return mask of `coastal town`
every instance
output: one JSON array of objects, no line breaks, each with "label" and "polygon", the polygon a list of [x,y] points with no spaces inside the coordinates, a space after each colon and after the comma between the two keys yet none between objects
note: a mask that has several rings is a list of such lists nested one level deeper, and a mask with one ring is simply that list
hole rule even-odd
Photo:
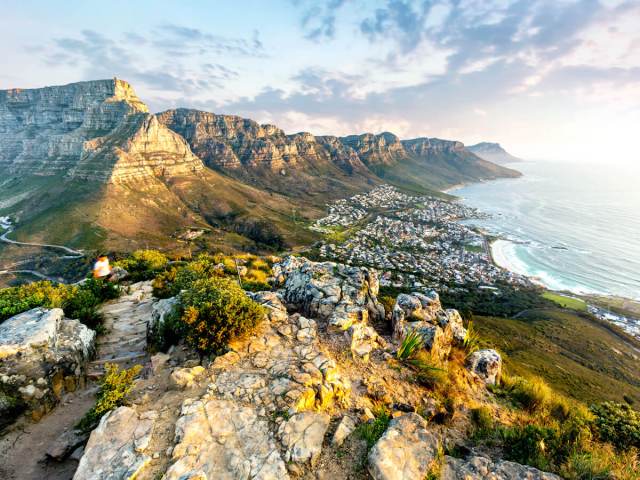
[{"label": "coastal town", "polygon": [[367,193],[336,201],[328,206],[328,215],[316,221],[311,228],[325,234],[325,239],[317,246],[318,256],[323,259],[339,261],[352,265],[363,265],[373,267],[381,271],[381,284],[386,286],[420,288],[437,288],[442,290],[452,286],[474,284],[493,289],[496,283],[508,283],[514,285],[531,285],[527,278],[498,267],[492,262],[488,242],[482,233],[459,222],[485,216],[481,212],[457,202],[429,196],[413,196],[405,194],[390,185],[383,185]]}]

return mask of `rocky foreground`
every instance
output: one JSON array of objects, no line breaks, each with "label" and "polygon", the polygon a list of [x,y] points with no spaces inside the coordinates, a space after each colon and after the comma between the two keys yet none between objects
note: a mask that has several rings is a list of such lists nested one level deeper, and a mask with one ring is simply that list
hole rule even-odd
[{"label": "rocky foreground", "polygon": [[[443,425],[433,420],[442,408],[430,392],[413,381],[394,360],[399,338],[416,329],[426,337],[425,349],[443,360],[464,338],[464,328],[457,312],[441,308],[437,294],[399,296],[392,314],[392,324],[387,326],[384,309],[377,299],[378,285],[376,271],[330,263],[316,263],[292,256],[274,267],[278,291],[251,294],[256,301],[266,306],[269,314],[250,337],[233,342],[227,353],[203,363],[183,346],[152,356],[132,394],[131,403],[105,414],[85,446],[74,454],[80,458],[74,479],[251,479],[330,478],[418,479],[429,478],[555,479],[559,478],[529,467],[498,460],[472,450],[462,459],[443,454],[446,447],[462,437],[466,414]],[[487,349],[471,355],[459,381],[469,399],[478,402],[487,399],[485,384],[497,381],[502,363],[496,352]],[[131,295],[110,304],[122,321],[130,310],[133,325],[140,321],[137,310],[147,311],[150,337],[162,323],[175,300],[140,299]],[[369,449],[357,431],[362,425],[374,421],[373,409],[384,404],[394,417],[385,432]],[[36,352],[36,339],[44,350],[55,350],[57,344],[50,333],[24,340],[31,346],[27,358],[38,359],[43,351]],[[23,336],[4,324],[0,340],[10,332],[16,346]],[[25,374],[24,385],[38,384],[38,372]],[[27,313],[39,324],[38,318],[56,315],[55,311]],[[69,434],[57,440],[59,449],[68,455],[73,449],[62,448]],[[0,361],[5,370],[11,365],[6,354]],[[72,346],[88,335],[78,331]],[[129,302],[130,308],[117,308],[117,302]],[[14,346],[1,351],[16,352],[22,347]],[[131,290],[141,290],[138,283]]]}]

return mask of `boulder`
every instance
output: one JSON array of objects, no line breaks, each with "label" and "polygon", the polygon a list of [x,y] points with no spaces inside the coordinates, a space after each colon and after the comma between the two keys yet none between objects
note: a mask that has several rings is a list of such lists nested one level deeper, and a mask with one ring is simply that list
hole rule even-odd
[{"label": "boulder", "polygon": [[268,428],[268,422],[258,417],[254,408],[249,406],[241,406],[231,400],[185,400],[182,406],[181,415],[176,424],[175,437],[176,445],[172,452],[173,463],[166,472],[163,480],[194,479],[230,479],[235,478],[269,480],[289,479],[286,468],[275,442]]},{"label": "boulder", "polygon": [[60,399],[65,389],[71,391],[75,390],[76,386],[84,381],[86,364],[95,351],[95,332],[76,320],[65,318],[62,309],[36,308],[10,318],[0,325],[0,389],[9,401],[5,402],[12,408],[19,404],[31,410],[33,416],[37,419],[52,408]]},{"label": "boulder", "polygon": [[101,420],[98,426],[91,434],[73,479],[78,480],[96,480],[129,479],[134,478],[139,475],[151,460],[147,452],[157,417],[157,412],[153,411],[138,413],[135,409],[123,406],[106,414]]},{"label": "boulder", "polygon": [[467,330],[464,328],[462,319],[458,311],[454,309],[448,309],[437,312],[438,325],[445,330],[447,327],[451,330],[454,341],[461,345],[466,340]]},{"label": "boulder", "polygon": [[200,378],[202,378],[207,371],[200,365],[189,368],[176,368],[171,374],[169,379],[172,388],[180,390],[190,388],[194,386]]},{"label": "boulder", "polygon": [[285,450],[285,458],[286,462],[307,463],[314,466],[320,455],[325,434],[330,422],[330,418],[327,414],[312,412],[303,412],[295,415],[285,422],[281,424],[278,431],[278,435]]},{"label": "boulder", "polygon": [[[375,270],[364,267],[356,267],[330,262],[313,262],[303,257],[290,256],[272,267],[277,286],[285,302],[295,306],[302,314],[328,321],[333,316],[331,323],[343,330],[349,327],[353,321],[366,320],[366,316],[376,319],[384,319],[384,307],[376,300],[379,289],[378,275]],[[351,321],[341,317],[352,317]]]},{"label": "boulder", "polygon": [[332,439],[332,444],[336,446],[341,446],[344,442],[347,437],[355,430],[356,426],[356,421],[348,415],[344,415],[337,427]]},{"label": "boulder", "polygon": [[161,338],[165,321],[167,317],[174,309],[179,302],[177,296],[165,299],[161,299],[153,304],[151,316],[147,325],[147,342],[152,345],[161,343],[162,339]]},{"label": "boulder", "polygon": [[443,311],[437,292],[432,291],[428,294],[424,294],[416,292],[409,294],[399,294],[396,300],[392,313],[392,325],[394,338],[399,339],[403,338],[406,332],[406,323],[418,322],[437,323],[437,314]]},{"label": "boulder", "polygon": [[502,360],[500,354],[496,351],[492,349],[485,349],[474,352],[468,356],[466,363],[467,369],[481,379],[486,384],[496,384],[500,378],[502,370]]},{"label": "boulder", "polygon": [[305,315],[322,320],[330,332],[346,332],[354,356],[367,360],[372,350],[384,346],[384,342],[368,324],[369,319],[384,320],[384,308],[377,300],[379,285],[377,271],[363,267],[353,267],[331,262],[313,262],[301,257],[288,257],[273,266],[276,285],[283,301]]},{"label": "boulder", "polygon": [[57,461],[62,461],[68,457],[79,447],[84,444],[89,437],[89,433],[79,430],[71,429],[62,433],[47,450],[46,455],[50,458]]},{"label": "boulder", "polygon": [[129,276],[129,272],[123,268],[118,266],[114,266],[112,269],[110,277],[109,276],[110,281],[117,282],[121,281],[125,279]]},{"label": "boulder", "polygon": [[494,463],[488,458],[480,456],[475,456],[465,459],[461,459],[445,456],[440,476],[441,480],[463,480],[479,478],[494,480],[561,480],[561,477],[554,474],[544,472],[532,467],[518,464],[513,462],[500,460]]},{"label": "boulder", "polygon": [[261,292],[247,292],[247,295],[256,302],[267,308],[267,316],[270,322],[274,324],[287,320],[287,310],[283,303],[280,295],[277,292],[263,291]]},{"label": "boulder", "polygon": [[439,440],[427,430],[427,422],[419,415],[415,413],[408,413],[392,420],[386,431],[374,446],[368,456],[368,470],[374,480],[393,480],[424,479],[433,466],[438,454]]}]

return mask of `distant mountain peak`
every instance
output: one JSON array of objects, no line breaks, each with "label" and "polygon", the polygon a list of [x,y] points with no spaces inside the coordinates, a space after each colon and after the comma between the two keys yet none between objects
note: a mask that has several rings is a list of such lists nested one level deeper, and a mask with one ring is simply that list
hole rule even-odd
[{"label": "distant mountain peak", "polygon": [[467,149],[483,159],[489,161],[500,164],[519,162],[523,160],[510,154],[498,143],[490,142],[480,142],[480,143],[467,147]]}]

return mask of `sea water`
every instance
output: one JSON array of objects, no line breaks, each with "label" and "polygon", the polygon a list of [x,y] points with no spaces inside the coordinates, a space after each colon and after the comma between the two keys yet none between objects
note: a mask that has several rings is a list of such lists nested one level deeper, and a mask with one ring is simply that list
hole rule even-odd
[{"label": "sea water", "polygon": [[517,179],[500,180],[470,185],[449,192],[460,197],[462,201],[491,215],[489,219],[470,222],[501,238],[491,245],[494,260],[500,266],[530,277],[551,289],[572,291],[578,293],[597,293],[618,295],[640,300],[640,165],[589,165],[567,162],[523,162],[509,165],[525,174]]}]

